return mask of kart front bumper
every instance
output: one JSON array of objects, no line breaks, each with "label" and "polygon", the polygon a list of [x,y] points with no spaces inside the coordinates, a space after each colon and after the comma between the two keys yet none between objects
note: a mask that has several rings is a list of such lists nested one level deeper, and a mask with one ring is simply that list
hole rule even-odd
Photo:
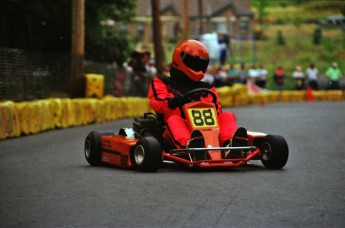
[{"label": "kart front bumper", "polygon": [[[163,152],[163,159],[175,162],[176,163],[185,165],[191,167],[207,168],[220,167],[238,167],[247,164],[247,162],[256,158],[260,155],[260,149],[253,147],[238,147],[234,148],[230,147],[225,147],[227,148],[221,147],[223,148],[192,148],[171,150],[175,153],[169,153]],[[184,153],[190,155],[191,153],[208,150],[216,150],[220,151],[224,150],[228,150],[230,149],[251,150],[246,155],[238,158],[225,159],[210,160],[212,159],[198,160],[193,160],[191,156],[187,157],[189,158],[178,156]]]}]

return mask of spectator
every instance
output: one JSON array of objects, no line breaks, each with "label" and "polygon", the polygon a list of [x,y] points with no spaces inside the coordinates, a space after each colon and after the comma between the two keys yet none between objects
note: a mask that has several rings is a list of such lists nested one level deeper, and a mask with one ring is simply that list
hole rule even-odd
[{"label": "spectator", "polygon": [[164,73],[162,73],[166,76],[170,76],[170,67],[171,63],[169,64],[165,64],[164,67]]},{"label": "spectator", "polygon": [[227,85],[231,86],[232,85],[234,84],[232,83],[238,83],[239,81],[239,72],[236,68],[235,70],[234,64],[232,64],[231,63],[230,68],[228,71]]},{"label": "spectator", "polygon": [[238,74],[239,76],[239,82],[242,84],[246,84],[247,77],[245,68],[245,64],[243,63],[241,63],[240,69]]},{"label": "spectator", "polygon": [[302,67],[300,66],[296,66],[295,70],[292,75],[293,78],[295,82],[295,89],[298,90],[303,90],[304,88],[305,76],[303,72],[302,71]]},{"label": "spectator", "polygon": [[251,81],[257,85],[258,85],[259,79],[259,73],[257,69],[256,70],[256,65],[253,65],[249,71],[248,73],[249,77],[251,80]]},{"label": "spectator", "polygon": [[138,57],[134,65],[133,66],[133,80],[132,93],[131,95],[135,96],[146,97],[147,95],[147,88],[146,83],[148,75],[147,69],[146,68],[146,64],[147,58],[142,52]]},{"label": "spectator", "polygon": [[308,80],[308,86],[310,87],[314,90],[318,90],[319,89],[318,84],[317,77],[318,79],[318,70],[315,66],[314,64],[309,64],[311,65],[307,68],[306,73]]},{"label": "spectator", "polygon": [[149,51],[145,51],[143,54],[143,61],[145,65],[145,66],[149,79],[148,81],[150,82],[152,78],[156,76],[157,72],[157,71],[154,65],[151,61],[151,53]]},{"label": "spectator", "polygon": [[210,61],[209,66],[219,65],[220,53],[220,49],[218,41],[218,37],[217,33],[213,32],[214,33],[208,33],[201,35],[200,39],[201,41],[206,47],[209,51],[209,53]]},{"label": "spectator", "polygon": [[283,87],[284,83],[285,75],[283,68],[280,66],[278,66],[274,74],[274,80],[276,84],[277,88],[278,91],[281,92],[283,91]]},{"label": "spectator", "polygon": [[217,69],[216,74],[215,72],[216,81],[215,86],[218,87],[224,86],[226,85],[228,76],[227,71],[225,66],[219,66]]},{"label": "spectator", "polygon": [[[145,84],[146,90],[147,92],[150,83],[152,79],[152,78],[156,77],[157,73],[157,70],[154,64],[154,63],[151,62],[151,55],[150,51],[147,51],[143,52],[143,60],[146,70]],[[148,92],[144,93],[146,94]]]},{"label": "spectator", "polygon": [[132,51],[130,55],[130,58],[126,64],[124,64],[125,70],[126,70],[126,74],[125,79],[123,85],[124,94],[129,95],[133,95],[131,94],[132,92],[134,83],[133,78],[134,80],[134,73],[133,66],[136,65],[136,61],[139,59],[140,53],[141,52],[136,51]]},{"label": "spectator", "polygon": [[204,77],[201,81],[208,83],[208,84],[213,86],[215,81],[215,72],[213,67],[211,66],[210,65],[207,69],[207,70],[204,75]]},{"label": "spectator", "polygon": [[338,69],[338,64],[335,62],[333,62],[331,68],[330,66],[326,72],[326,75],[329,79],[329,89],[334,90],[339,90],[340,88],[339,84],[339,80],[342,76],[342,74],[339,68]]},{"label": "spectator", "polygon": [[220,52],[220,65],[222,66],[226,64],[227,56],[227,47],[228,45],[226,40],[226,36],[223,34],[218,34],[218,40]]},{"label": "spectator", "polygon": [[263,64],[260,64],[258,71],[258,74],[259,80],[257,84],[258,86],[262,88],[266,88],[266,77],[268,73],[268,72],[264,66]]}]

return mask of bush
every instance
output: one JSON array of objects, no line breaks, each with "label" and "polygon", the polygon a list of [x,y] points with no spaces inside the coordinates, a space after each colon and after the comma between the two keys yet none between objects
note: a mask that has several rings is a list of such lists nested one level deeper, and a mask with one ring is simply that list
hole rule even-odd
[{"label": "bush", "polygon": [[280,45],[285,45],[285,40],[281,31],[280,29],[277,33],[277,44]]},{"label": "bush", "polygon": [[313,44],[316,45],[320,45],[322,40],[322,29],[320,27],[316,27],[318,28],[315,28],[313,35]]}]

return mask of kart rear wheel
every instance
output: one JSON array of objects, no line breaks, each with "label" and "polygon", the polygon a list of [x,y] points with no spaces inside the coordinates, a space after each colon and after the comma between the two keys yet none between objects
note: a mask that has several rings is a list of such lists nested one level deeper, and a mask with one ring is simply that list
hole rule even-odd
[{"label": "kart rear wheel", "polygon": [[152,137],[143,137],[138,140],[137,144],[136,144],[132,153],[132,160],[136,168],[141,171],[146,172],[154,172],[158,169],[162,162],[162,151],[161,146],[157,139],[156,139]]},{"label": "kart rear wheel", "polygon": [[260,148],[261,152],[261,160],[264,166],[268,169],[281,169],[284,167],[287,162],[289,154],[289,151],[288,146],[286,141],[282,136],[276,135],[267,135],[262,141]]},{"label": "kart rear wheel", "polygon": [[91,166],[97,166],[101,165],[102,161],[101,148],[101,136],[110,135],[108,136],[113,135],[113,132],[105,132],[93,131],[89,133],[85,140],[84,149],[84,154],[86,159]]}]

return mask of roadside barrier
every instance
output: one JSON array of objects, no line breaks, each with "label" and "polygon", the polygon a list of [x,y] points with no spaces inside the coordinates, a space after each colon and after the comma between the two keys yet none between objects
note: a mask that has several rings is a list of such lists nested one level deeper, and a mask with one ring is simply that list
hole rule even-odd
[{"label": "roadside barrier", "polygon": [[16,113],[16,111],[14,103],[10,101],[0,103],[0,131],[0,139],[3,139],[9,137],[16,137],[20,136],[20,128],[18,116]]},{"label": "roadside barrier", "polygon": [[[51,98],[49,99],[15,103],[11,101],[0,102],[0,140],[8,138],[17,137],[23,135],[34,134],[51,129],[64,128],[89,124],[94,123],[102,123],[123,118],[128,118],[142,115],[144,113],[153,111],[150,106],[148,98],[130,97],[118,97],[106,96],[101,99],[93,98],[80,98],[76,99],[62,98]],[[246,85],[235,84],[231,87],[225,87],[217,88],[218,93],[223,107],[233,107],[253,104],[254,105],[263,105],[274,102],[336,101],[341,101],[345,99],[344,92],[340,90],[334,91],[284,91],[280,93],[276,91],[272,91],[250,95],[248,94]]]},{"label": "roadside barrier", "polygon": [[86,81],[86,97],[89,98],[102,98],[104,95],[104,75],[98,74],[87,74],[85,75]]}]

